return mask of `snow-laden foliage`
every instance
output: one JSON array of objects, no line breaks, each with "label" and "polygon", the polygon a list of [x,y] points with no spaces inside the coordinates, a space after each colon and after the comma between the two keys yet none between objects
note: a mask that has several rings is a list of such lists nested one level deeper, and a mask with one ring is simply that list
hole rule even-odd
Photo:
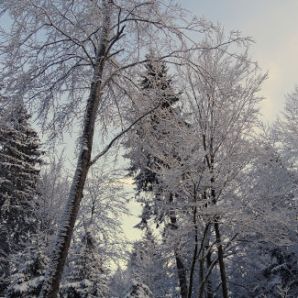
[{"label": "snow-laden foliage", "polygon": [[144,284],[136,281],[133,281],[131,287],[127,293],[123,298],[152,298],[154,297],[147,285]]},{"label": "snow-laden foliage", "polygon": [[70,271],[60,291],[61,297],[70,298],[105,298],[108,294],[108,283],[107,279],[108,275],[108,267],[106,269],[105,258],[99,251],[98,244],[90,232],[87,232],[80,240],[77,244],[74,250],[74,258],[70,265]]},{"label": "snow-laden foliage", "polygon": [[279,119],[274,123],[274,128],[275,136],[276,140],[280,142],[280,146],[283,153],[289,161],[295,162],[297,163],[298,150],[297,152],[298,145],[298,137],[297,139],[298,131],[298,89],[297,85],[293,92],[292,92],[287,96],[283,113]]},{"label": "snow-laden foliage", "polygon": [[175,292],[175,284],[171,275],[170,265],[167,261],[166,255],[162,249],[163,248],[154,237],[149,227],[147,227],[141,240],[134,243],[128,266],[127,274],[129,274],[131,280],[147,285],[151,290],[154,297],[173,297]]},{"label": "snow-laden foliage", "polygon": [[[287,97],[284,113],[269,131],[262,131],[258,110],[260,99],[258,92],[266,77],[248,55],[250,39],[241,37],[238,32],[224,33],[222,29],[205,20],[193,18],[171,0],[95,0],[89,1],[35,0],[0,1],[0,15],[10,22],[0,30],[1,48],[0,78],[2,95],[0,104],[0,297],[57,297],[61,278],[64,282],[59,294],[63,297],[133,297],[138,298],[293,297],[298,297],[297,265],[298,139],[298,88]],[[112,276],[111,263],[122,265],[127,245],[120,227],[121,216],[125,213],[128,194],[121,186],[122,171],[115,175],[105,163],[100,171],[93,166],[128,132],[123,142],[130,165],[130,172],[136,183],[137,200],[142,204],[143,210],[138,227],[144,231],[143,238],[133,244],[126,268],[120,269]],[[39,182],[41,157],[40,144],[36,133],[30,126],[24,102],[33,109],[47,136],[62,136],[66,130],[79,131],[76,169],[71,182],[65,174],[63,160],[51,161],[43,170]],[[115,135],[105,147],[102,142]],[[97,147],[104,147],[102,151],[95,153]],[[48,245],[55,235],[54,245]]]},{"label": "snow-laden foliage", "polygon": [[[57,295],[62,269],[65,264],[71,241],[73,230],[78,213],[86,180],[90,167],[102,154],[96,155],[92,161],[95,124],[100,122],[107,132],[111,129],[111,124],[122,124],[122,113],[134,99],[139,88],[135,83],[141,65],[148,60],[143,56],[149,45],[160,53],[162,59],[167,59],[175,63],[187,59],[184,54],[203,49],[202,45],[192,41],[187,36],[188,32],[200,33],[207,30],[212,31],[216,26],[196,18],[185,19],[185,12],[172,1],[141,1],[137,0],[121,1],[104,0],[88,1],[48,1],[24,1],[13,0],[0,2],[0,14],[11,18],[10,27],[1,29],[1,55],[3,63],[0,78],[4,88],[4,93],[13,95],[15,98],[24,97],[38,113],[40,121],[52,136],[60,135],[68,128],[79,122],[82,128],[80,132],[80,147],[77,164],[64,213],[63,213],[48,269],[42,295]],[[237,34],[231,34],[226,41],[231,42],[244,40]],[[103,154],[109,150],[109,145]]]},{"label": "snow-laden foliage", "polygon": [[120,225],[121,217],[127,212],[126,208],[127,194],[123,189],[120,173],[112,169],[107,174],[97,168],[92,171],[87,183],[84,193],[85,200],[82,204],[75,232],[73,248],[71,250],[63,284],[60,292],[62,297],[108,297],[109,289],[108,287],[111,274],[109,267],[113,262],[117,264],[120,259],[124,257],[124,248],[125,242]]},{"label": "snow-laden foliage", "polygon": [[38,228],[38,223],[36,213],[38,206],[37,184],[42,152],[40,148],[40,142],[36,132],[31,127],[29,122],[30,116],[27,112],[23,103],[1,106],[1,112],[2,118],[5,122],[0,126],[0,240],[1,244],[0,249],[1,279],[0,292],[4,290],[6,284],[5,279],[9,277],[10,269],[14,270],[9,261],[11,255],[23,250],[31,237],[35,234]]},{"label": "snow-laden foliage", "polygon": [[128,212],[126,204],[127,204],[129,197],[129,192],[124,187],[121,179],[123,178],[124,172],[118,169],[116,169],[103,163],[102,168],[109,169],[104,171],[99,167],[96,166],[91,172],[86,184],[84,192],[84,197],[76,226],[76,233],[74,239],[75,242],[80,240],[82,238],[81,234],[90,233],[96,242],[98,251],[100,251],[102,258],[109,259],[109,263],[118,263],[120,259],[124,257],[126,241],[121,227],[122,217],[126,215]]},{"label": "snow-laden foliage", "polygon": [[38,196],[39,205],[36,211],[39,223],[39,228],[44,237],[44,241],[50,246],[51,241],[57,229],[61,212],[65,203],[65,198],[69,190],[69,178],[63,167],[65,164],[65,160],[62,155],[57,158],[55,157],[50,157],[41,171],[38,186],[39,198]]},{"label": "snow-laden foliage", "polygon": [[43,238],[39,239],[35,236],[33,242],[27,245],[27,247],[23,251],[11,256],[13,260],[15,269],[11,273],[10,284],[8,288],[5,293],[5,297],[14,298],[20,297],[27,298],[38,298],[44,279],[44,273],[45,267],[47,260],[45,253],[45,249],[44,245]]},{"label": "snow-laden foliage", "polygon": [[[140,194],[139,199],[144,205],[142,220],[138,227],[143,228],[149,219],[153,217],[158,224],[164,224],[176,229],[177,225],[176,211],[173,210],[176,206],[173,206],[175,198],[171,189],[166,189],[161,175],[159,176],[161,168],[165,168],[171,171],[171,167],[170,162],[175,161],[182,165],[181,157],[177,153],[177,146],[179,139],[179,132],[185,131],[188,126],[181,117],[179,108],[174,106],[179,100],[179,95],[172,85],[172,81],[167,73],[167,68],[165,63],[160,62],[158,57],[153,53],[149,54],[145,72],[142,75],[142,80],[140,84],[142,95],[138,101],[135,101],[132,107],[134,113],[128,116],[137,118],[145,110],[149,108],[158,107],[148,118],[144,119],[132,129],[125,144],[129,148],[129,152],[126,156],[130,158],[131,162],[131,171],[135,176],[137,187]],[[176,256],[177,267],[181,287],[187,293],[184,266],[176,247],[173,252]],[[151,192],[151,195],[146,198],[141,194],[142,191]]]}]

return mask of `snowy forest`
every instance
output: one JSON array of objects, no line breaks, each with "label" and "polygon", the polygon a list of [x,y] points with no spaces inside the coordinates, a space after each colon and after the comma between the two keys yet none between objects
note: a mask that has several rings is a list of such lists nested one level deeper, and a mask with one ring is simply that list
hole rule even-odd
[{"label": "snowy forest", "polygon": [[[293,86],[285,100],[284,108],[270,124],[264,122],[260,109],[263,99],[260,92],[270,73],[264,72],[249,51],[254,40],[237,32],[224,30],[225,26],[194,15],[173,0],[2,0],[0,4],[0,221],[0,297],[20,298],[217,298],[291,298],[298,297],[298,87]],[[133,212],[139,212],[138,223],[128,232],[142,235],[135,241],[128,241],[123,223]],[[131,210],[131,201],[138,210]]]}]

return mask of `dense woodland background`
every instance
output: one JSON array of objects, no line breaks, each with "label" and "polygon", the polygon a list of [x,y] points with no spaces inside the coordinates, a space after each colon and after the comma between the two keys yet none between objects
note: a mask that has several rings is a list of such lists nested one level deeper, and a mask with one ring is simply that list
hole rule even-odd
[{"label": "dense woodland background", "polygon": [[[12,0],[0,2],[0,11],[3,23],[0,33],[1,96],[0,101],[0,297],[141,298],[298,297],[298,236],[297,232],[298,168],[298,87],[289,92],[283,112],[269,125],[263,123],[259,110],[262,98],[258,95],[267,76],[249,54],[251,38],[241,36],[238,31],[225,32],[222,26],[194,16],[172,1],[104,0],[83,1],[59,0]],[[141,239],[133,243],[127,240],[120,221],[131,212],[128,207],[131,200],[138,202],[142,210],[138,224],[134,228],[142,231]],[[124,181],[134,180],[133,193]],[[70,163],[68,156],[74,152],[77,161]],[[70,142],[61,150],[63,143],[71,138]]]}]

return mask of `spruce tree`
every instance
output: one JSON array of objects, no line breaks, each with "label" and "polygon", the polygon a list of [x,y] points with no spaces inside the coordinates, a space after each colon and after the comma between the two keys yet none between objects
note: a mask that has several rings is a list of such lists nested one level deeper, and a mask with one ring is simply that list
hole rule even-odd
[{"label": "spruce tree", "polygon": [[[153,155],[150,149],[143,143],[139,140],[145,139],[148,134],[159,138],[168,134],[168,129],[165,125],[177,113],[173,106],[179,99],[172,86],[172,81],[169,77],[167,67],[164,61],[160,61],[153,53],[147,56],[148,62],[145,66],[146,69],[140,84],[142,92],[142,101],[138,104],[151,108],[158,106],[158,109],[148,117],[147,123],[141,122],[134,131],[137,143],[132,146],[129,143],[128,145],[132,150],[130,155],[131,161],[131,172],[136,174],[135,179],[139,191],[152,191],[154,187],[159,183],[157,175],[153,169],[160,161],[157,157]],[[137,113],[140,107],[136,106],[135,112]],[[136,155],[134,150],[140,151]]]},{"label": "spruce tree", "polygon": [[[158,107],[151,115],[136,125],[129,135],[126,145],[129,149],[129,153],[126,156],[131,160],[131,172],[135,177],[138,192],[151,192],[152,196],[149,200],[140,198],[140,202],[144,204],[144,211],[140,228],[147,219],[152,218],[159,224],[165,224],[165,231],[170,230],[176,234],[179,227],[179,222],[176,211],[181,198],[176,196],[175,191],[166,187],[161,172],[171,168],[170,163],[175,163],[181,164],[181,158],[177,151],[177,145],[181,134],[181,130],[188,130],[189,126],[182,118],[181,112],[175,103],[179,102],[179,96],[172,85],[172,81],[169,77],[167,68],[165,62],[160,60],[153,53],[148,56],[148,62],[145,66],[146,69],[141,81],[141,87],[142,93],[139,99],[136,99],[134,110],[136,118],[146,110]],[[183,298],[187,297],[188,289],[187,283],[185,262],[177,248],[173,248],[175,257],[180,290]],[[179,177],[180,180],[184,177]]]},{"label": "spruce tree", "polygon": [[107,269],[101,256],[98,250],[98,246],[95,240],[91,235],[90,232],[86,232],[76,247],[74,252],[75,257],[70,266],[69,274],[66,278],[66,280],[61,289],[61,296],[67,298],[104,298],[108,297],[108,292]]},{"label": "spruce tree", "polygon": [[[162,247],[156,240],[150,228],[147,226],[144,234],[142,239],[134,243],[132,252],[130,257],[130,261],[128,265],[128,275],[130,276],[130,280],[137,282],[137,283],[146,285],[151,291],[154,297],[165,297],[169,294],[174,292],[173,290],[174,286],[168,273],[167,262],[163,252]],[[131,286],[133,287],[133,283]]]},{"label": "spruce tree", "polygon": [[7,298],[16,298],[20,297],[25,298],[38,298],[44,279],[44,271],[47,258],[45,254],[44,239],[39,239],[42,241],[38,241],[37,237],[35,237],[34,241],[26,246],[23,252],[19,252],[12,256],[16,265],[11,273],[10,284],[5,294]]},{"label": "spruce tree", "polygon": [[148,286],[142,283],[135,281],[133,281],[133,283],[131,287],[128,291],[124,298],[152,298],[154,297]]},{"label": "spruce tree", "polygon": [[29,122],[30,116],[22,102],[1,110],[2,119],[0,129],[0,244],[0,262],[1,266],[0,295],[7,288],[9,281],[11,263],[10,256],[18,252],[23,250],[30,237],[36,232],[37,224],[35,213],[37,205],[37,194],[36,189],[42,152],[40,149],[40,142],[36,131],[32,129]]}]

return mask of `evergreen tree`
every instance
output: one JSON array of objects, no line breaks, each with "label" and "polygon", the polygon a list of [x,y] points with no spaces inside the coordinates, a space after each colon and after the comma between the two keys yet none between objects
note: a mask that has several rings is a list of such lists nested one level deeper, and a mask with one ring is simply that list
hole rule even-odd
[{"label": "evergreen tree", "polygon": [[24,251],[20,252],[12,256],[15,264],[14,269],[11,274],[10,284],[6,292],[6,298],[16,298],[20,297],[25,298],[38,298],[44,279],[44,272],[45,266],[47,259],[45,255],[45,249],[43,239],[40,241],[34,241],[26,247]]},{"label": "evergreen tree", "polygon": [[169,128],[166,126],[172,124],[169,122],[176,112],[173,106],[179,99],[171,84],[172,82],[167,73],[167,68],[165,62],[159,60],[153,53],[147,56],[149,62],[145,65],[146,71],[142,77],[141,84],[142,93],[141,100],[135,107],[135,113],[140,112],[140,106],[152,108],[158,106],[158,109],[149,117],[140,123],[133,132],[134,136],[133,141],[137,141],[136,146],[131,146],[129,143],[127,144],[132,150],[129,156],[131,159],[131,172],[136,174],[135,179],[139,191],[152,191],[155,186],[159,183],[156,173],[154,171],[154,167],[158,166],[158,163],[161,162],[152,152],[146,143],[141,141],[149,138],[147,137],[156,137],[157,139],[168,134]]},{"label": "evergreen tree", "polygon": [[125,298],[152,298],[154,297],[148,286],[142,283],[135,281],[133,281],[133,283],[131,287],[127,293],[124,297]]},{"label": "evergreen tree", "polygon": [[[145,204],[141,225],[150,218],[154,218],[158,224],[163,223],[172,230],[177,230],[179,226],[179,221],[177,217],[177,208],[179,199],[175,194],[173,189],[167,189],[161,174],[163,168],[169,170],[171,163],[176,162],[181,165],[181,157],[177,152],[177,145],[179,141],[179,136],[182,130],[188,130],[188,125],[182,118],[179,108],[174,105],[180,100],[176,91],[175,92],[168,74],[166,65],[164,61],[160,61],[153,53],[148,56],[148,62],[145,66],[146,70],[142,78],[141,85],[142,93],[135,103],[134,110],[136,118],[147,110],[158,107],[151,115],[136,125],[130,134],[126,145],[129,149],[127,156],[131,161],[131,173],[134,174],[138,192],[151,192],[151,198],[147,199],[140,198],[140,201]],[[179,283],[181,290],[182,296],[186,297],[187,293],[186,268],[178,250],[174,247],[174,253],[176,261]],[[180,175],[179,180],[183,179]]]},{"label": "evergreen tree", "polygon": [[137,281],[138,283],[147,285],[151,290],[154,297],[165,297],[169,294],[173,292],[174,285],[172,283],[168,271],[166,259],[163,255],[162,247],[155,239],[149,227],[146,227],[144,235],[142,240],[135,242],[133,248],[131,255],[129,266],[129,274],[132,280]]},{"label": "evergreen tree", "polygon": [[107,268],[105,268],[103,259],[98,250],[98,246],[95,240],[88,231],[86,233],[76,248],[75,258],[70,265],[70,270],[65,282],[61,290],[61,296],[67,298],[104,298],[108,297],[108,293]]},{"label": "evergreen tree", "polygon": [[123,270],[118,264],[118,268],[112,276],[110,280],[109,287],[109,297],[118,298],[123,296],[123,293],[126,293],[127,290],[131,284],[131,278],[129,272],[129,268],[127,267]]},{"label": "evergreen tree", "polygon": [[38,166],[41,164],[41,157],[40,142],[36,132],[31,127],[29,122],[30,116],[27,112],[23,103],[14,104],[10,109],[6,108],[2,112],[5,118],[0,128],[0,241],[1,245],[0,250],[1,277],[0,286],[0,294],[8,285],[11,265],[9,261],[10,256],[24,249],[26,243],[35,232],[37,227],[35,212],[37,205],[37,195],[36,188],[39,172]]}]

